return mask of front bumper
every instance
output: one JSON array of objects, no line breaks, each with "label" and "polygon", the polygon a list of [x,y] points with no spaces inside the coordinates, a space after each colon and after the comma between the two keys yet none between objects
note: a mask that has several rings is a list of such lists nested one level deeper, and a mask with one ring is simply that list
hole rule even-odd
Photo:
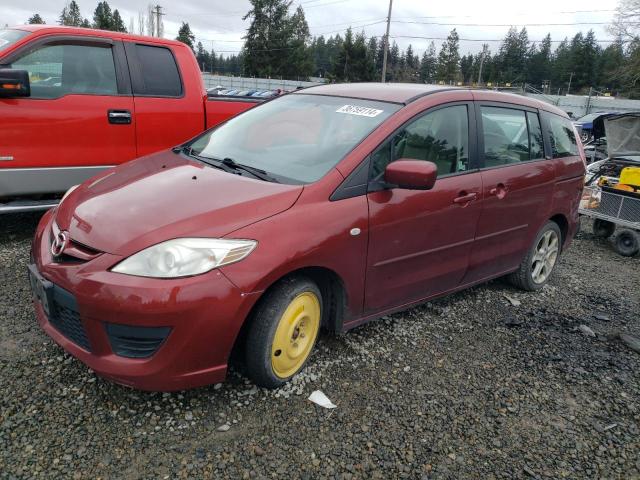
[{"label": "front bumper", "polygon": [[[49,233],[54,212],[48,212],[41,221],[34,240],[32,254],[35,270],[47,281],[55,286],[57,296],[51,308],[55,309],[60,297],[66,299],[64,306],[77,315],[77,324],[72,325],[75,330],[66,329],[53,312],[45,313],[42,302],[36,298],[34,302],[38,321],[47,334],[69,353],[83,362],[97,373],[118,383],[144,390],[161,391],[180,390],[220,382],[225,379],[228,359],[238,333],[258,294],[244,294],[218,270],[194,277],[166,280],[135,277],[109,272],[109,268],[119,261],[120,257],[105,253],[85,263],[55,263],[49,251]],[[126,337],[127,327],[152,332],[164,332],[165,336],[149,358],[131,358],[122,355],[123,351],[114,347],[114,333]],[[86,344],[76,332],[78,326],[86,336]]]}]

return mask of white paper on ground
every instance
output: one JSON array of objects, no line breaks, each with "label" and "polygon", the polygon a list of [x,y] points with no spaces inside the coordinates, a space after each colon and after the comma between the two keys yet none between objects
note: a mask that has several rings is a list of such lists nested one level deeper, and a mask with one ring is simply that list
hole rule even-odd
[{"label": "white paper on ground", "polygon": [[308,399],[309,400],[324,408],[330,409],[337,408],[322,391],[317,390],[312,392]]}]

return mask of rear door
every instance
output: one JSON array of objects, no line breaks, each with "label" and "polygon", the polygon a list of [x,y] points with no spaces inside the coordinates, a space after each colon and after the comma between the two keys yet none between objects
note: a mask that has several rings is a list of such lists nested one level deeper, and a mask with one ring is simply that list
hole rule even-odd
[{"label": "rear door", "polygon": [[544,144],[539,114],[537,110],[515,105],[499,103],[476,102],[478,126],[478,143],[483,189],[483,204],[475,240],[469,263],[469,268],[463,283],[470,283],[511,271],[516,269],[542,223],[547,217],[553,195],[555,172],[552,160],[545,155]]},{"label": "rear door", "polygon": [[0,100],[2,127],[0,131],[0,167],[14,171],[3,174],[0,188],[0,196],[24,193],[40,193],[61,191],[106,167],[132,159],[136,153],[134,120],[131,116],[133,104],[122,43],[105,38],[56,36],[34,41],[15,52],[5,60],[10,68],[28,71],[31,84],[31,97]]},{"label": "rear door", "polygon": [[197,62],[179,49],[165,45],[124,42],[131,75],[135,105],[138,156],[150,154],[179,144],[203,131],[205,126],[204,99],[202,83]]},{"label": "rear door", "polygon": [[462,102],[433,108],[406,124],[372,154],[371,180],[380,179],[388,162],[403,158],[432,161],[438,166],[438,177],[432,190],[426,191],[399,189],[388,189],[370,192],[368,196],[370,221],[366,281],[365,309],[370,313],[420,300],[452,289],[458,286],[466,270],[480,211],[482,188],[481,176],[475,163],[475,122],[472,102]]}]

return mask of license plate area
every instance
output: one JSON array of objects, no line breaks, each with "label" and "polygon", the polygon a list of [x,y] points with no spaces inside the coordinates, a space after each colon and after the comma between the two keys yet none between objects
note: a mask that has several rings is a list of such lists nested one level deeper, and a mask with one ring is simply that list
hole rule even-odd
[{"label": "license plate area", "polygon": [[28,268],[29,274],[29,280],[34,299],[38,301],[42,306],[47,317],[51,317],[51,307],[53,304],[52,300],[53,296],[53,283],[45,279],[38,271],[35,265],[31,264]]}]

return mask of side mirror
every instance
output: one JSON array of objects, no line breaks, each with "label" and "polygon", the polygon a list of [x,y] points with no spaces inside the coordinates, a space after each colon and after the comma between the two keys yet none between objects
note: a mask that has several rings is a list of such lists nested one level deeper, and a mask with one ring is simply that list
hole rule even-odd
[{"label": "side mirror", "polygon": [[402,158],[388,164],[385,170],[384,177],[385,182],[402,189],[421,190],[427,190],[432,189],[436,181],[437,173],[437,167],[433,162],[407,159]]},{"label": "side mirror", "polygon": [[30,86],[29,75],[27,71],[22,70],[4,69],[0,69],[0,98],[26,97],[30,96]]}]

